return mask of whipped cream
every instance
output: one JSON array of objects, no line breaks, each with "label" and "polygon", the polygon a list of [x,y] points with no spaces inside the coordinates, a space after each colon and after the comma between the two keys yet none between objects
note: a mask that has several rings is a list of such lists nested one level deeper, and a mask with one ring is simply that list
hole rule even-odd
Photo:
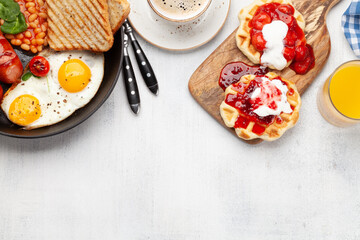
[{"label": "whipped cream", "polygon": [[288,32],[288,26],[282,21],[277,20],[265,25],[262,30],[263,36],[266,41],[265,49],[261,58],[261,64],[267,66],[272,66],[278,70],[281,70],[285,68],[287,64],[287,61],[283,55],[284,43],[284,39]]},{"label": "whipped cream", "polygon": [[[286,95],[288,91],[288,87],[282,83],[282,81],[276,79],[272,80],[266,77],[262,77],[263,81],[261,87],[256,88],[251,95],[251,99],[254,100],[260,96],[264,105],[260,106],[252,112],[256,113],[259,117],[265,117],[271,115],[280,115],[282,112],[287,113],[292,113],[293,111],[290,105],[287,100],[287,96]],[[274,95],[273,91],[275,87],[276,88],[281,91],[280,100],[278,95]],[[269,108],[268,104],[274,101],[277,107],[276,109]],[[264,100],[264,95],[266,97]]]}]

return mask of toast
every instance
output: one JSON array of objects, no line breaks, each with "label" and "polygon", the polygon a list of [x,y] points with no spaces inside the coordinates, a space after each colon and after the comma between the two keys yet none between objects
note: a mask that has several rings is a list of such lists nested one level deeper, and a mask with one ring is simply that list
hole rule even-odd
[{"label": "toast", "polygon": [[90,50],[96,52],[107,52],[112,46],[114,40],[110,23],[107,0],[47,0],[48,30],[48,36],[47,38],[50,48],[57,51],[72,50]]},{"label": "toast", "polygon": [[130,5],[127,0],[108,0],[109,13],[110,23],[113,35],[114,34],[115,34],[128,16],[130,12]]}]

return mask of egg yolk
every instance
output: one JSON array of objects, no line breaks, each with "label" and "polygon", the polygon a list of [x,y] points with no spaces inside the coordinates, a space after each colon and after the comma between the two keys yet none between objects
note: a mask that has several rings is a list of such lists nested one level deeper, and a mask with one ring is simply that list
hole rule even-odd
[{"label": "egg yolk", "polygon": [[39,100],[35,97],[31,95],[26,94],[18,97],[11,103],[9,111],[9,119],[13,122],[18,125],[24,126],[28,125],[32,123],[39,118],[41,114],[41,110],[39,102]]},{"label": "egg yolk", "polygon": [[91,72],[89,67],[82,61],[78,59],[70,59],[61,65],[61,66],[58,73],[58,80],[62,88],[66,90],[68,92],[73,93],[81,91],[87,86],[90,81],[91,77]]}]

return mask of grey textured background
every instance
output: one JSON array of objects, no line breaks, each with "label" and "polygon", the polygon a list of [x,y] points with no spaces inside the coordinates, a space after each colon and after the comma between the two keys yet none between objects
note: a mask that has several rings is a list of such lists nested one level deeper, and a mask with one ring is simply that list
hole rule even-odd
[{"label": "grey textured background", "polygon": [[111,240],[115,239],[138,240],[253,240],[285,240],[294,239],[355,240],[360,239],[360,161],[359,157],[360,125],[346,129],[335,128],[323,120],[316,107],[316,93],[329,74],[341,63],[355,58],[342,33],[340,19],[351,0],[343,0],[328,15],[328,24],[332,41],[332,51],[328,64],[303,96],[303,103],[299,124],[276,142],[250,146],[237,139],[224,129],[196,104],[188,92],[187,83],[193,71],[237,26],[237,14],[240,8],[248,4],[251,0],[233,0],[228,21],[218,36],[208,44],[194,51],[177,53],[157,49],[140,39],[141,44],[146,52],[157,74],[160,85],[160,97],[151,96],[143,82],[139,80],[142,102],[141,116],[134,117],[128,107],[123,85],[120,81],[110,98],[99,111],[82,125],[62,135],[39,140],[23,140],[0,137],[0,240],[80,240]]}]

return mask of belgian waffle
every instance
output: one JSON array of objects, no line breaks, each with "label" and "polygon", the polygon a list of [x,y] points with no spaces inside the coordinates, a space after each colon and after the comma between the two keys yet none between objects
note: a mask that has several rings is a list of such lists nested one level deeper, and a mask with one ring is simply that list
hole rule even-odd
[{"label": "belgian waffle", "polygon": [[[246,7],[241,10],[238,16],[240,23],[236,36],[236,42],[238,47],[242,52],[246,56],[255,64],[260,64],[261,53],[255,49],[255,48],[251,43],[251,39],[249,23],[252,19],[256,12],[259,6],[264,5],[262,4],[270,3],[274,2],[282,4],[288,4],[293,6],[291,0],[255,0],[252,4]],[[302,14],[295,9],[294,16],[300,28],[303,30],[305,29],[305,20]],[[289,61],[287,67],[292,63]],[[268,67],[274,69],[273,65]]]},{"label": "belgian waffle", "polygon": [[[235,128],[236,134],[241,138],[245,140],[250,140],[260,138],[267,141],[272,141],[277,139],[283,135],[285,131],[293,127],[296,123],[299,117],[299,111],[301,104],[301,99],[299,94],[296,88],[295,84],[285,79],[281,78],[281,80],[287,84],[289,90],[287,96],[287,100],[293,110],[291,114],[284,113],[282,112],[279,116],[282,120],[281,122],[275,121],[271,124],[267,126],[251,121],[246,128]],[[223,119],[226,126],[230,128],[233,128],[239,116],[246,117],[243,113],[241,113],[236,109],[223,101],[220,107],[220,113]],[[250,82],[255,79],[256,75],[245,75],[239,80],[243,83],[249,86]],[[259,135],[253,132],[254,124],[258,124],[266,129],[261,135]],[[238,93],[231,84],[225,91],[226,98],[230,94],[235,95]],[[280,77],[276,74],[272,72],[265,74],[270,80]],[[294,90],[292,94],[289,93],[291,89]]]}]

